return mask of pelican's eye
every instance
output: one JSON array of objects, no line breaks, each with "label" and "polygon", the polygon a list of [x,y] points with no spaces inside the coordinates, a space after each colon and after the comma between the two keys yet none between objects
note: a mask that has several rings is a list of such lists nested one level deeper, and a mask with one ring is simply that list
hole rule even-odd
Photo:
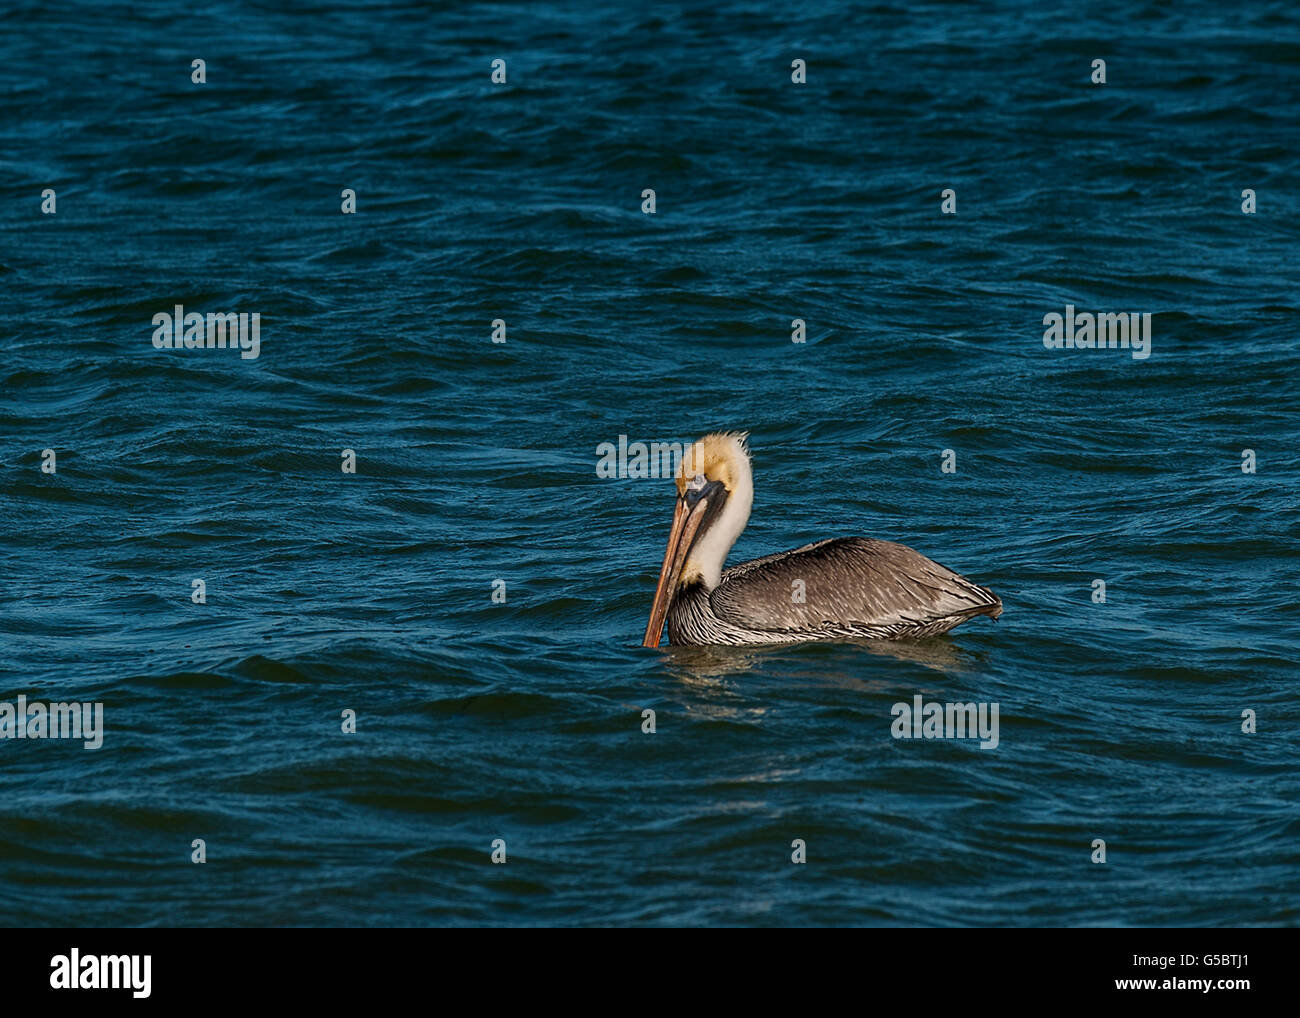
[{"label": "pelican's eye", "polygon": [[686,488],[688,491],[697,492],[703,489],[707,483],[706,477],[702,474],[696,474],[687,485]]}]

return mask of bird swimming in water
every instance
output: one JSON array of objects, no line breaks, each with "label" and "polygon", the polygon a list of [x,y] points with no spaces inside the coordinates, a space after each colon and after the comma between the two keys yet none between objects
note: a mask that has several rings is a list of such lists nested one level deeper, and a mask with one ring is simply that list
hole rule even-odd
[{"label": "bird swimming in water", "polygon": [[828,539],[723,569],[726,557],[748,521],[754,494],[746,433],[722,432],[704,436],[685,450],[676,479],[678,493],[671,530],[643,646],[658,647],[666,620],[671,645],[745,645],[861,638],[895,639],[938,635],[977,615],[1000,616],[1003,606],[997,595],[903,545],[862,537]]}]

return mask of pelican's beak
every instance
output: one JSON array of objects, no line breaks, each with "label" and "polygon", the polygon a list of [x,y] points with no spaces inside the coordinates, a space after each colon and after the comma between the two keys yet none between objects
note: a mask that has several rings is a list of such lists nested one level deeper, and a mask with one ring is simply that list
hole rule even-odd
[{"label": "pelican's beak", "polygon": [[657,647],[662,636],[665,619],[676,592],[682,569],[699,533],[717,516],[727,496],[726,488],[719,482],[713,480],[697,491],[689,490],[676,501],[672,526],[654,597],[650,618],[643,642],[644,647]]}]

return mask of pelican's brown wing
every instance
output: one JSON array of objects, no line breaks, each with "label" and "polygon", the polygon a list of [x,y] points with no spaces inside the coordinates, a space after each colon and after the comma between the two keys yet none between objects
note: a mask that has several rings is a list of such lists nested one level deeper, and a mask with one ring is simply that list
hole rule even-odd
[{"label": "pelican's brown wing", "polygon": [[777,633],[797,632],[885,637],[924,636],[945,632],[971,616],[983,614],[996,618],[1003,610],[997,595],[903,545],[866,538],[842,538],[822,541],[783,553],[743,563],[725,571],[709,599],[713,611],[721,620],[749,629]]}]

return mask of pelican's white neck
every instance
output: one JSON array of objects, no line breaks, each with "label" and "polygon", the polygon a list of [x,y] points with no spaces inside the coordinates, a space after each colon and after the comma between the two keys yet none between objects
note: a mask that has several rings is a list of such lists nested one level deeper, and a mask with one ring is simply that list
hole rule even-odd
[{"label": "pelican's white neck", "polygon": [[731,485],[722,512],[698,539],[688,555],[682,574],[684,581],[699,577],[708,591],[718,586],[727,556],[746,525],[752,508],[753,498],[752,472],[748,456],[742,453],[731,459]]}]

